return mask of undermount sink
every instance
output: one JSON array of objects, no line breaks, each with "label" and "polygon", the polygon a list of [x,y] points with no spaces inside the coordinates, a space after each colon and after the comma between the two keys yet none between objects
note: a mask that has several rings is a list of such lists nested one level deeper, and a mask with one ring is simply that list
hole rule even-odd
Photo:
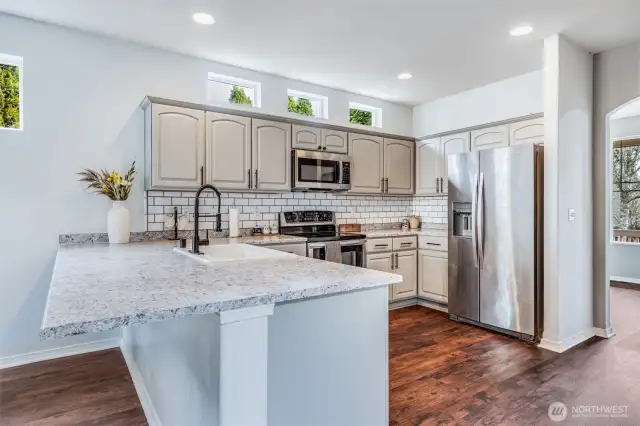
[{"label": "undermount sink", "polygon": [[247,260],[255,260],[273,258],[278,258],[290,256],[290,254],[278,251],[246,244],[229,244],[225,245],[202,246],[198,249],[204,254],[200,255],[191,253],[188,248],[174,248],[174,251],[202,263],[208,264],[216,262],[225,262]]}]

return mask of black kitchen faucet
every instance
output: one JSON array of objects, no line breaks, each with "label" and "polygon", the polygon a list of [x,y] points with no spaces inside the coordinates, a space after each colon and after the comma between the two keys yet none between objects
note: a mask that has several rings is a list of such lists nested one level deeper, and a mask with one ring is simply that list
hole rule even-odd
[{"label": "black kitchen faucet", "polygon": [[[204,217],[216,217],[216,225],[215,232],[221,232],[221,195],[218,189],[214,185],[206,184],[200,187],[196,193],[195,199],[194,218],[194,233],[191,253],[202,255],[203,254],[199,249],[199,218]],[[214,191],[218,199],[218,205],[217,214],[207,215],[200,215],[199,210],[199,201],[201,193],[206,189],[210,189]]]}]

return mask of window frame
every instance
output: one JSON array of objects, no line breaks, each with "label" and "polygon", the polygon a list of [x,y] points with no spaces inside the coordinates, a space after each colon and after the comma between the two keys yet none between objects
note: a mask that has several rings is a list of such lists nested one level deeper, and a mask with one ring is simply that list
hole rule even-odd
[{"label": "window frame", "polygon": [[365,127],[369,127],[382,128],[382,107],[376,107],[356,102],[349,102],[349,111],[352,109],[356,109],[361,111],[372,112],[372,122],[371,126],[368,126],[357,123],[352,123],[349,118],[349,124],[359,125]]},{"label": "window frame", "polygon": [[[246,79],[209,72],[208,75],[207,81],[216,82],[244,88],[249,88],[253,89],[254,95],[250,106],[256,108],[261,108],[261,82],[249,80]],[[212,99],[208,99],[208,102],[217,102]],[[238,104],[233,104],[229,103],[229,105],[236,105]]]},{"label": "window frame", "polygon": [[[321,108],[320,115],[312,115],[307,117],[312,117],[316,119],[322,119],[327,120],[329,117],[328,104],[329,100],[328,96],[326,96],[300,91],[293,89],[287,89],[287,102],[289,97],[298,98],[304,98],[308,100],[313,103],[313,101],[320,102]],[[292,113],[298,115],[300,114]]]},{"label": "window frame", "polygon": [[19,75],[19,111],[20,127],[18,128],[0,127],[0,131],[23,131],[24,127],[24,72],[23,57],[9,54],[0,53],[0,64],[14,66],[18,67]]},{"label": "window frame", "polygon": [[[634,135],[630,136],[611,138],[611,158],[610,156],[611,163],[610,176],[611,182],[609,198],[610,208],[609,226],[611,232],[610,239],[610,243],[622,245],[632,245],[639,246],[640,242],[619,241],[615,240],[615,231],[628,232],[638,232],[638,238],[640,238],[640,230],[635,230],[615,229],[614,218],[615,209],[614,204],[614,194],[617,192],[621,192],[615,189],[616,182],[613,175],[614,167],[614,150],[618,148],[625,148],[624,143],[628,141],[640,141],[640,135]],[[640,143],[629,145],[630,146],[640,146]],[[640,190],[634,190],[634,192],[640,192]],[[634,183],[632,182],[620,182],[623,183]],[[615,146],[618,144],[623,146]]]}]

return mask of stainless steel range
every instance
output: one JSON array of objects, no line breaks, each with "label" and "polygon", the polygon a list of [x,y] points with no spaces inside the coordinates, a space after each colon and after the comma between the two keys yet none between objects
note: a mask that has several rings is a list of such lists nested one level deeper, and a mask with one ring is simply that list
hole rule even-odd
[{"label": "stainless steel range", "polygon": [[307,238],[308,257],[361,267],[364,266],[365,235],[348,233],[344,234],[339,233],[336,225],[335,214],[329,211],[300,211],[298,212],[288,212],[280,213],[279,218],[280,232],[284,235],[298,236]]}]

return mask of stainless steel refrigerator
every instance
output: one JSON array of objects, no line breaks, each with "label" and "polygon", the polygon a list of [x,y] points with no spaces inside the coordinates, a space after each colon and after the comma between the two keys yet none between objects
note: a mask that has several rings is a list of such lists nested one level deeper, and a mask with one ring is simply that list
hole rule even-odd
[{"label": "stainless steel refrigerator", "polygon": [[523,339],[537,341],[542,334],[543,278],[543,148],[536,145],[523,145],[448,156],[448,225],[449,233],[448,256],[448,309],[452,319],[464,321],[517,336]]}]

